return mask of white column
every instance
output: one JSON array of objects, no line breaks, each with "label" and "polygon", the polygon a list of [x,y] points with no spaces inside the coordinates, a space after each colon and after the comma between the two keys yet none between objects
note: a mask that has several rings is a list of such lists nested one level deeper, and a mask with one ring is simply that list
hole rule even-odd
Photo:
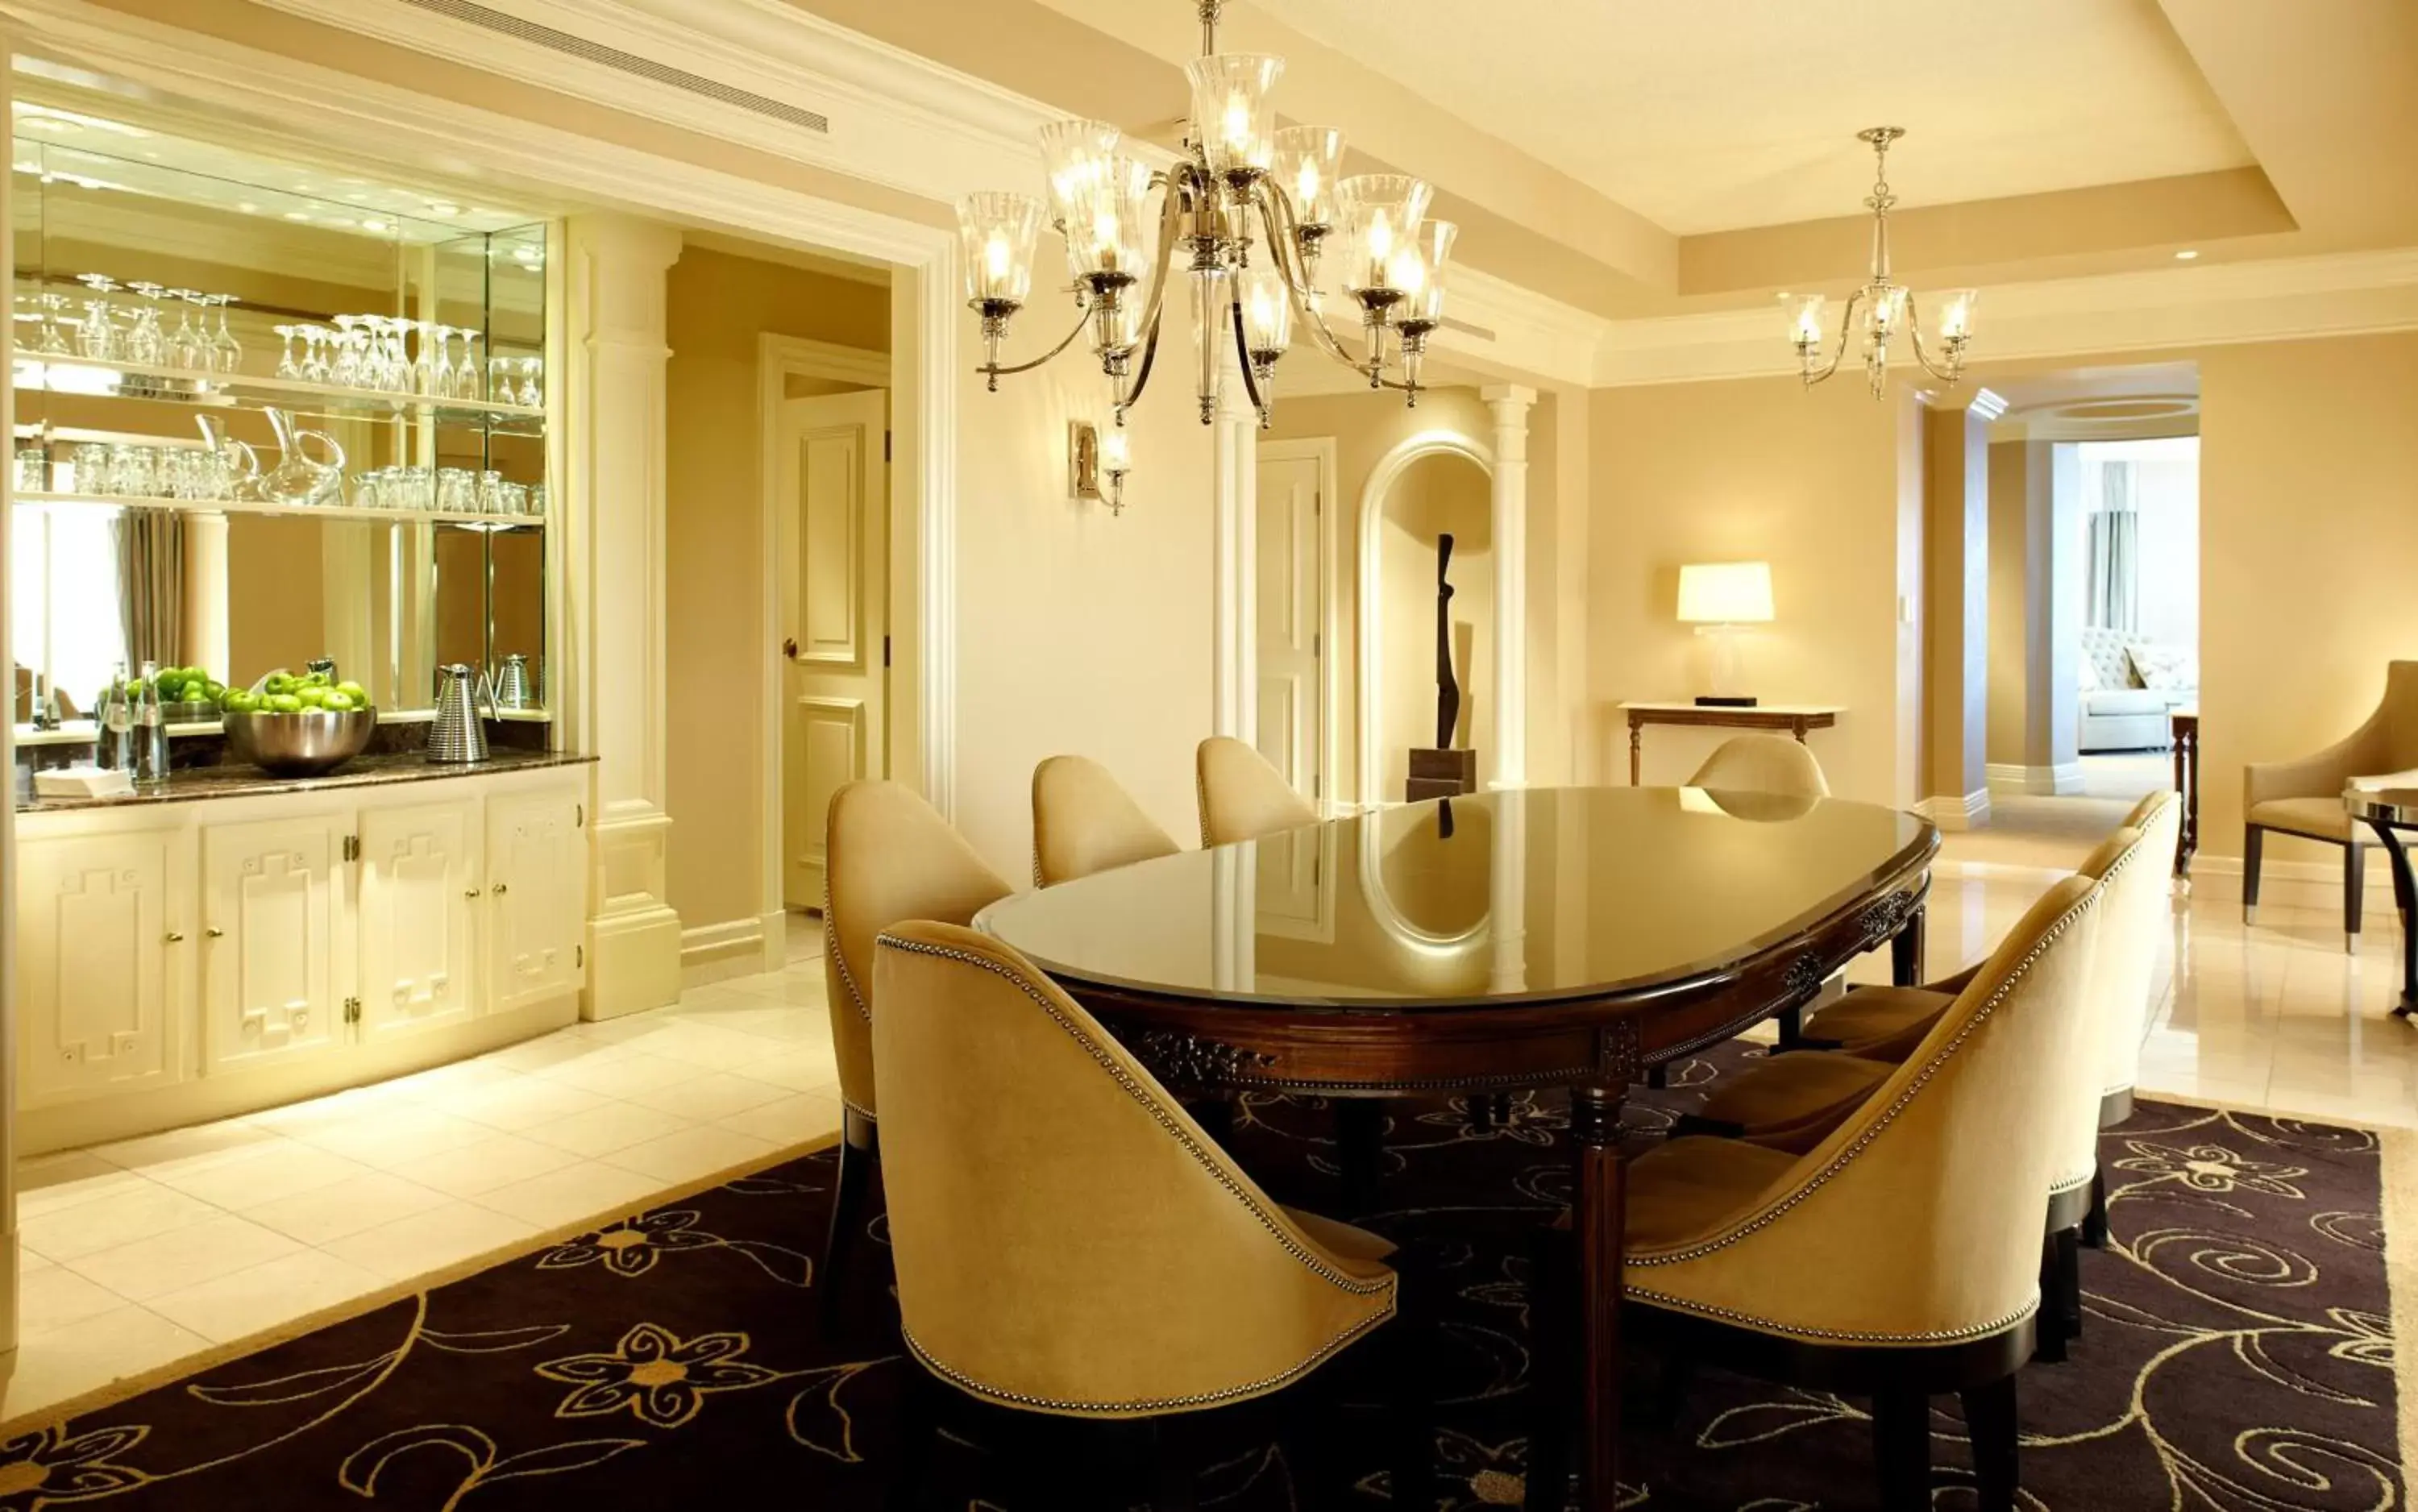
[{"label": "white column", "polygon": [[584,1016],[599,1019],[671,1003],[681,990],[681,924],[666,901],[666,274],[682,249],[677,228],[609,213],[574,219],[567,227],[568,490],[573,514],[568,557],[574,602],[572,639],[581,745],[598,756],[596,813],[590,817],[592,865]]},{"label": "white column", "polygon": [[[18,1345],[19,1257],[14,1133],[19,1039],[14,991],[18,955],[15,938],[17,886],[14,851],[14,802],[0,813],[0,1352],[13,1352]],[[8,646],[10,573],[8,556],[9,528],[0,527],[0,666],[14,667]],[[12,674],[8,719],[0,719],[0,767],[15,780],[13,743],[14,712]],[[13,514],[15,489],[13,457],[5,476],[0,478],[0,527]],[[13,175],[0,176],[0,225],[14,225]],[[0,258],[0,308],[13,309],[13,258]],[[14,416],[11,365],[0,362],[0,411]],[[8,69],[0,67],[0,118],[8,117],[13,80]],[[0,30],[0,57],[8,54],[8,33]]]},{"label": "white column", "polygon": [[1524,908],[1527,856],[1524,800],[1516,794],[1499,801],[1493,813],[1490,878],[1490,988],[1496,995],[1512,995],[1526,991]]},{"label": "white column", "polygon": [[1488,741],[1491,787],[1516,787],[1526,784],[1526,735],[1527,703],[1526,543],[1528,412],[1538,397],[1534,389],[1497,384],[1481,389],[1480,395],[1493,416],[1492,504],[1495,633],[1493,639],[1494,693]]},{"label": "white column", "polygon": [[1215,498],[1216,628],[1213,733],[1255,744],[1258,667],[1256,643],[1256,458],[1259,420],[1231,354],[1222,363],[1223,385],[1213,417],[1213,483]]}]

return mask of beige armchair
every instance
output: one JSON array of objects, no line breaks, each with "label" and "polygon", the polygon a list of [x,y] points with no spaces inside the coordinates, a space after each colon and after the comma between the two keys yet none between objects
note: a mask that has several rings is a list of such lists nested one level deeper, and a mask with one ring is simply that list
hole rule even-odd
[{"label": "beige armchair", "polygon": [[2244,767],[2243,906],[2245,923],[2256,923],[2264,835],[2272,831],[2344,848],[2344,924],[2347,950],[2355,950],[2361,926],[2365,841],[2349,818],[2341,799],[2347,784],[2354,777],[2384,775],[2418,769],[2418,662],[2397,660],[2388,664],[2386,688],[2380,705],[2353,734],[2311,756],[2294,761],[2250,763]]},{"label": "beige armchair", "polygon": [[826,895],[823,914],[826,992],[844,1107],[838,1174],[822,1265],[816,1277],[825,1320],[834,1317],[847,1255],[864,1228],[868,1180],[878,1154],[871,996],[876,937],[900,920],[922,918],[968,923],[975,912],[1013,891],[919,795],[897,783],[862,780],[836,791],[827,814]]},{"label": "beige armchair", "polygon": [[1802,742],[1783,736],[1751,734],[1734,737],[1718,747],[1691,778],[1687,786],[1701,788],[1753,791],[1787,797],[1828,798],[1829,791],[1818,761]]},{"label": "beige armchair", "polygon": [[1032,787],[1033,829],[1033,877],[1036,887],[1049,887],[1137,862],[1176,853],[1181,848],[1147,816],[1110,773],[1098,763],[1079,756],[1059,756],[1043,760],[1034,771]]},{"label": "beige armchair", "polygon": [[1253,747],[1231,737],[1213,737],[1201,742],[1197,754],[1197,786],[1202,848],[1256,839],[1264,835],[1318,822],[1316,809],[1291,787],[1280,772]]},{"label": "beige armchair", "polygon": [[[1871,1396],[1885,1507],[1929,1507],[1930,1394],[1953,1391],[1964,1397],[1982,1508],[2011,1509],[2016,1491],[2014,1373],[2030,1352],[2040,1307],[2041,1194],[2061,1172],[2076,1090],[2097,1079],[2072,1076],[2074,1046],[2086,1042],[2088,1000],[2104,889],[2087,878],[2064,878],[2034,905],[1904,1063],[1891,1068],[1854,1115],[1799,1154],[1744,1141],[1678,1138],[1630,1167],[1623,1331],[1678,1360],[1700,1359],[1814,1389]],[[1558,1462],[1558,1421],[1542,1456],[1532,1451],[1530,1475]],[[1539,1321],[1540,1337],[1567,1330],[1567,1320]]]},{"label": "beige armchair", "polygon": [[965,927],[920,922],[895,925],[879,942],[874,1061],[884,1111],[884,1172],[902,1331],[910,1352],[934,1376],[980,1401],[1030,1413],[1089,1418],[1153,1418],[1192,1413],[1268,1395],[1302,1380],[1395,1317],[1398,1285],[1389,1242],[1355,1228],[1279,1206],[1225,1155],[1142,1065],[1078,1004],[1013,949]]}]

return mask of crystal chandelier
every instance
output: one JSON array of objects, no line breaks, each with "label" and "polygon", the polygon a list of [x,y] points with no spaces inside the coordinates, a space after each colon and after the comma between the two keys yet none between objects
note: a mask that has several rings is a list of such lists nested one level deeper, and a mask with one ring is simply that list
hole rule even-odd
[{"label": "crystal chandelier", "polygon": [[1947,295],[1936,325],[1945,360],[1934,361],[1907,287],[1891,279],[1888,216],[1896,200],[1886,179],[1886,155],[1891,144],[1906,132],[1900,127],[1877,127],[1859,132],[1857,139],[1874,147],[1877,174],[1872,194],[1863,202],[1874,213],[1872,269],[1868,282],[1848,298],[1840,326],[1839,344],[1825,362],[1821,355],[1825,297],[1816,293],[1795,300],[1791,312],[1791,338],[1798,353],[1802,381],[1809,388],[1832,376],[1846,353],[1859,305],[1863,308],[1863,359],[1870,390],[1876,400],[1886,392],[1890,341],[1903,327],[1924,371],[1950,385],[1960,379],[1972,329],[1977,293],[1967,288]]},{"label": "crystal chandelier", "polygon": [[[1203,53],[1186,66],[1192,100],[1182,148],[1173,165],[1160,172],[1125,152],[1119,129],[1094,120],[1062,120],[1040,130],[1048,202],[1012,192],[975,192],[957,206],[969,305],[980,314],[987,359],[978,368],[995,392],[1000,376],[1039,368],[1084,336],[1109,379],[1117,426],[1146,387],[1158,345],[1171,270],[1189,278],[1201,420],[1213,420],[1225,380],[1225,344],[1231,336],[1241,380],[1263,427],[1268,422],[1276,367],[1300,332],[1323,353],[1416,405],[1426,342],[1442,320],[1445,275],[1457,226],[1425,216],[1432,190],[1423,179],[1391,173],[1338,176],[1345,143],[1339,130],[1310,125],[1276,129],[1270,97],[1284,65],[1277,55],[1217,53],[1217,27],[1225,0],[1197,0]],[[1032,295],[1035,241],[1045,218],[1064,236],[1078,317],[1073,329],[1040,358],[1007,365],[1001,355],[1012,320]],[[1323,255],[1360,317],[1357,352],[1325,324],[1318,279]]]}]

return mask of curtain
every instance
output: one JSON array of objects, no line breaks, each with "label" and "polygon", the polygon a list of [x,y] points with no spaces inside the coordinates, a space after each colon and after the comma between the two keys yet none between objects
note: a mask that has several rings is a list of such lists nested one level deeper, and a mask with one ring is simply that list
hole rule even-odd
[{"label": "curtain", "polygon": [[2134,480],[2132,464],[2118,462],[2104,465],[2102,509],[2089,516],[2088,625],[2130,633],[2138,629],[2138,514],[2134,506]]},{"label": "curtain", "polygon": [[184,664],[184,521],[180,515],[164,510],[130,509],[119,512],[113,532],[117,559],[120,606],[130,674],[147,659],[163,667]]}]

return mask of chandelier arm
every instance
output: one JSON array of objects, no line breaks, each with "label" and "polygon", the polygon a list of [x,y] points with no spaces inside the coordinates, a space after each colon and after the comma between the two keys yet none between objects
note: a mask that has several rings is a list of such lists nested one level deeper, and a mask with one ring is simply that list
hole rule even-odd
[{"label": "chandelier arm", "polygon": [[1819,373],[1806,379],[1808,386],[1825,381],[1834,374],[1841,363],[1847,348],[1855,312],[1864,291],[1859,290],[1849,296],[1843,313],[1840,340],[1827,365]]},{"label": "chandelier arm", "polygon": [[1279,248],[1278,268],[1297,316],[1313,337],[1313,344],[1332,359],[1364,375],[1376,376],[1382,370],[1382,360],[1353,357],[1308,298],[1306,268],[1298,271],[1287,261],[1296,251],[1295,223],[1289,202],[1272,181],[1262,180],[1258,190],[1268,197],[1260,206],[1272,250]]},{"label": "chandelier arm", "polygon": [[1153,278],[1138,328],[1144,340],[1144,359],[1126,394],[1116,402],[1121,409],[1138,402],[1150,375],[1151,359],[1155,352],[1176,233],[1182,214],[1183,196],[1191,190],[1191,164],[1180,161],[1171,172],[1154,176],[1154,182],[1163,184],[1160,221]]},{"label": "chandelier arm", "polygon": [[1943,382],[1951,384],[1961,381],[1961,363],[1954,363],[1944,369],[1933,360],[1922,341],[1919,319],[1912,313],[1910,296],[1907,326],[1914,351],[1921,367],[1932,375]]},{"label": "chandelier arm", "polygon": [[1089,311],[1079,311],[1077,323],[1067,335],[1043,355],[1025,362],[1010,365],[986,364],[977,368],[977,372],[992,377],[1016,374],[1040,368],[1064,352],[1083,332],[1091,318]]},{"label": "chandelier arm", "polygon": [[1235,352],[1246,392],[1258,418],[1264,424],[1269,415],[1269,403],[1259,388],[1248,348],[1248,341],[1239,292],[1239,281],[1234,281],[1235,290],[1230,297],[1231,324],[1235,343]]},{"label": "chandelier arm", "polygon": [[[1124,413],[1139,401],[1152,372],[1161,327],[1155,319],[1147,328],[1140,349],[1141,357],[1140,366],[1133,374],[1129,385],[1112,376],[1112,397],[1121,420]],[[1118,389],[1124,389],[1121,395],[1113,391]]]}]

